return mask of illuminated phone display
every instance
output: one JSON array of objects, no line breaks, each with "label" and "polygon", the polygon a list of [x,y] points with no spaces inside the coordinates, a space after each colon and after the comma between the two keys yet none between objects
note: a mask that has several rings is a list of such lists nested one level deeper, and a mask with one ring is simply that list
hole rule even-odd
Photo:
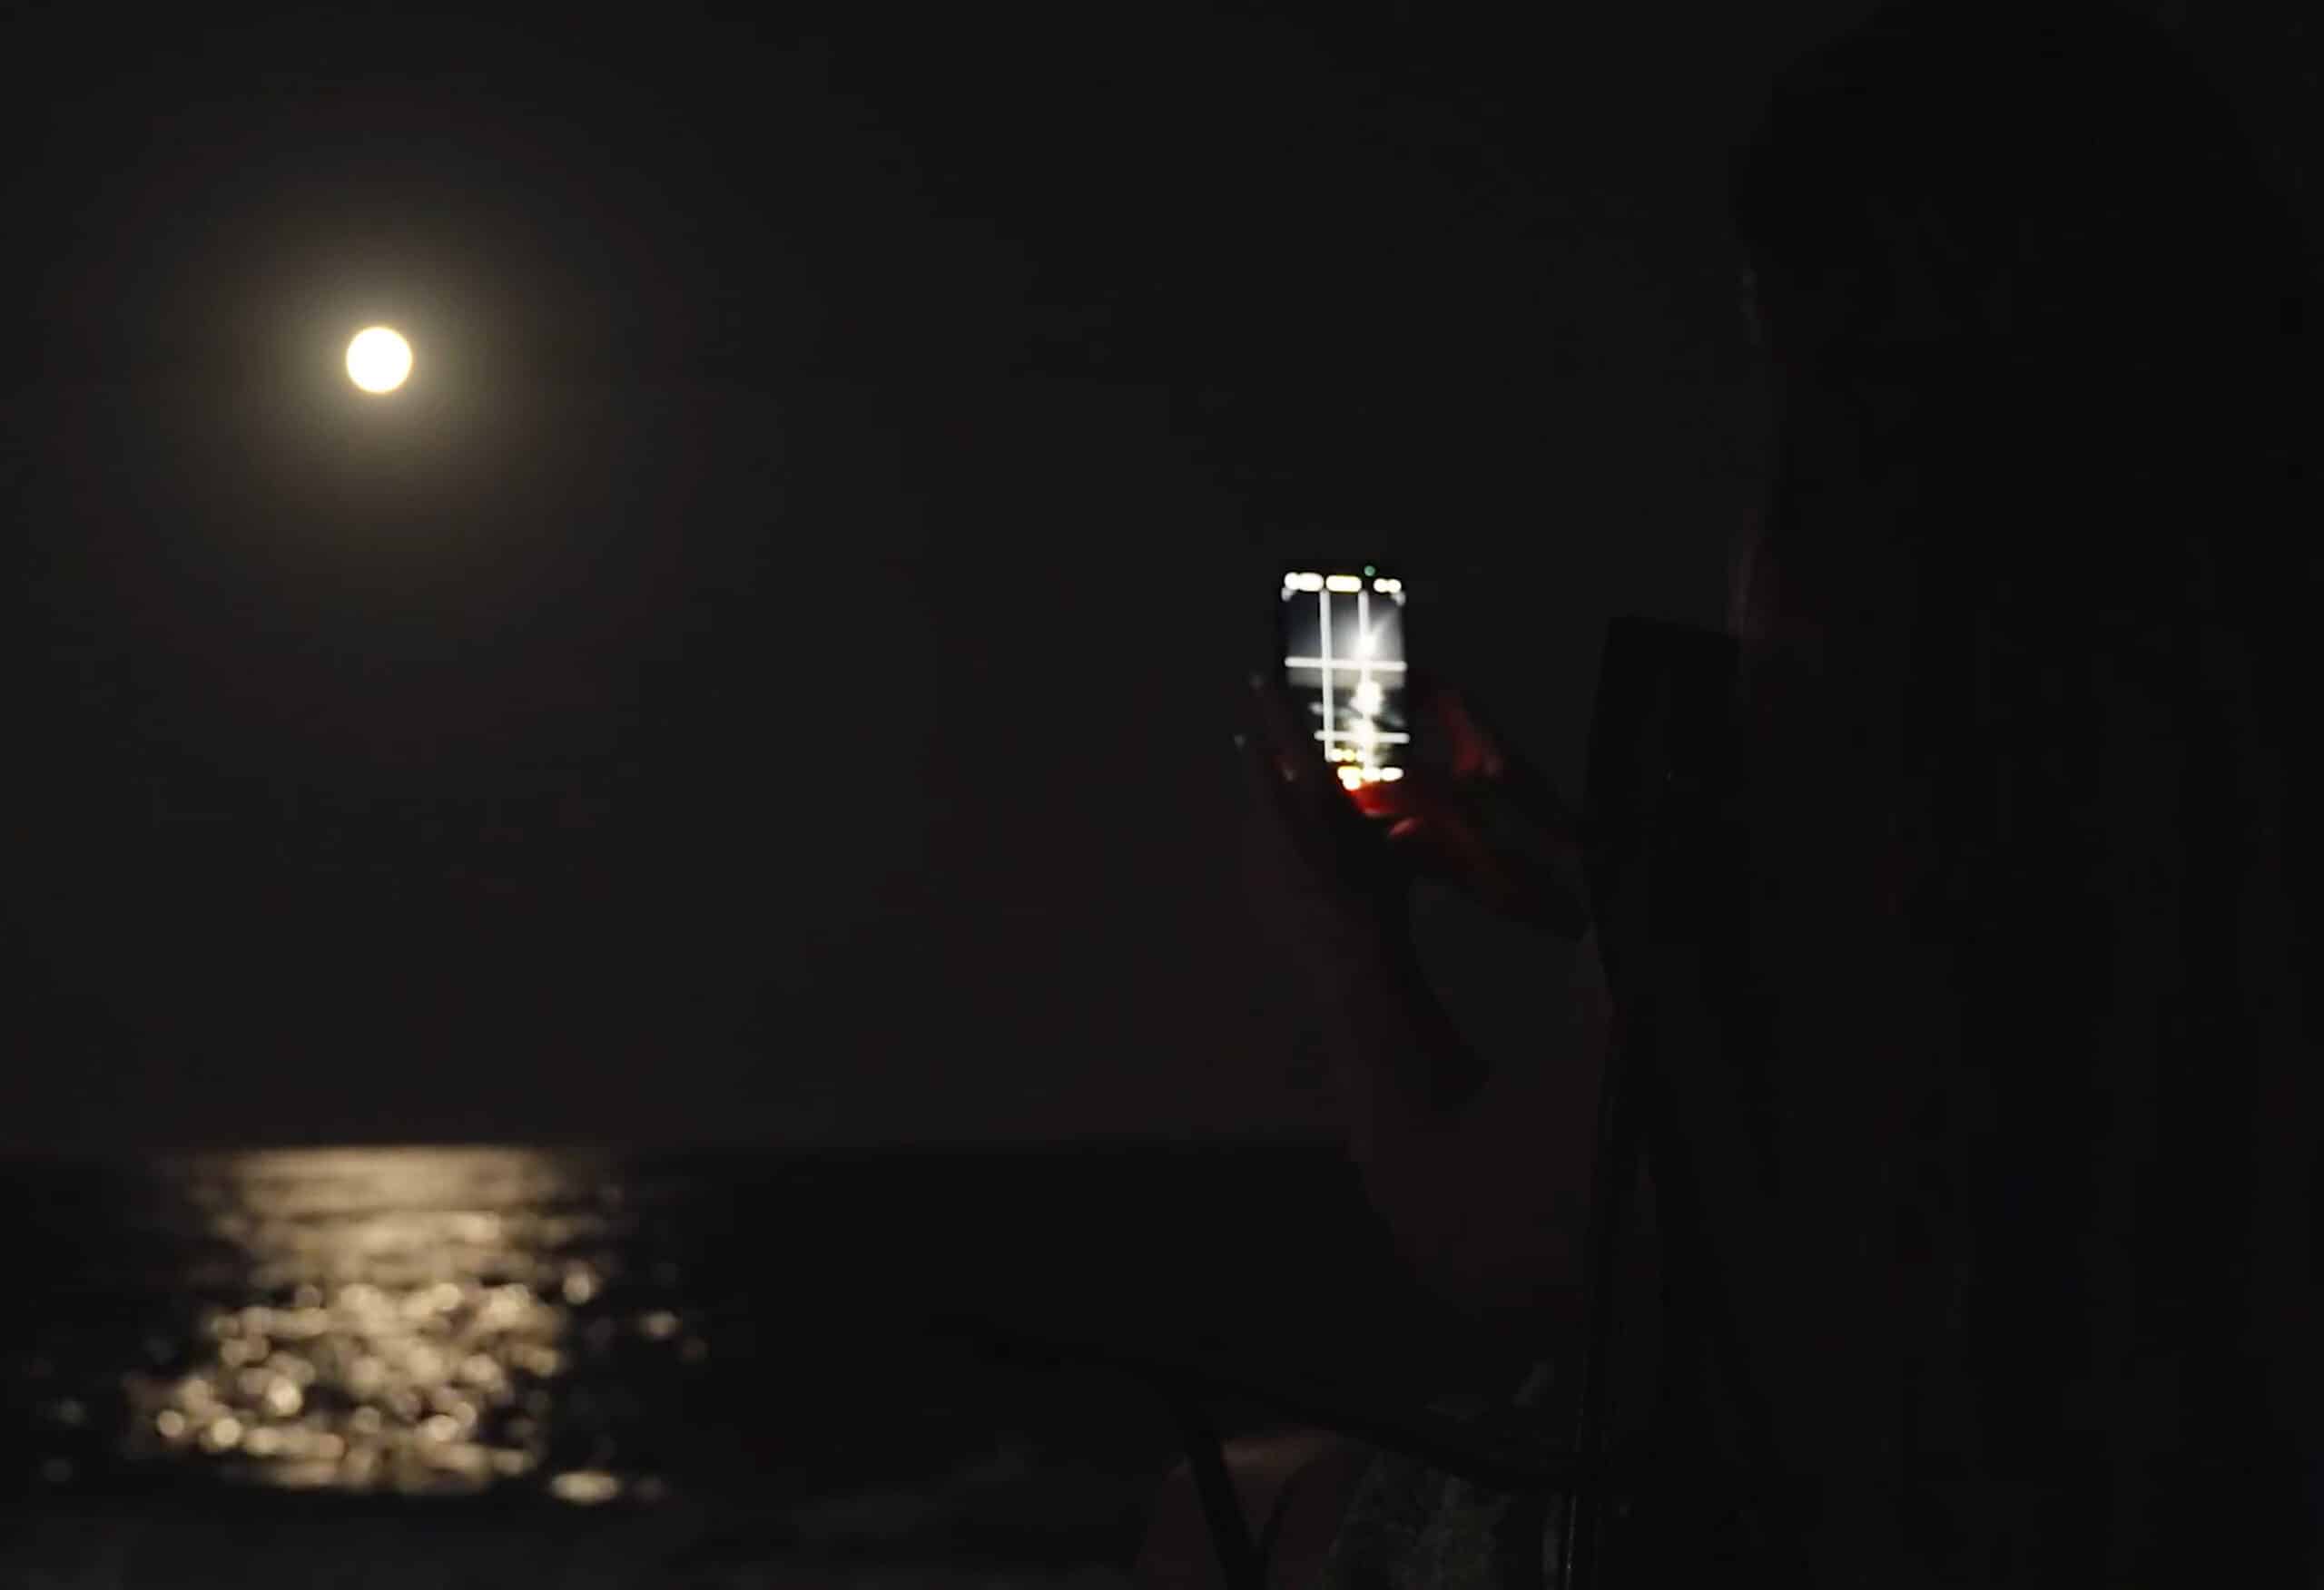
[{"label": "illuminated phone display", "polygon": [[1405,593],[1402,580],[1365,565],[1336,572],[1320,568],[1290,570],[1282,577],[1280,626],[1286,681],[1294,699],[1304,707],[1319,752],[1350,790],[1403,778],[1411,740],[1406,712]]}]

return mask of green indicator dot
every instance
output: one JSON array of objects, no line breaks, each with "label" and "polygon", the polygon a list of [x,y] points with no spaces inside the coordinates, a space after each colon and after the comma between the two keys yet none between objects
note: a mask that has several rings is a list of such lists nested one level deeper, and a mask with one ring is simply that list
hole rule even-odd
[{"label": "green indicator dot", "polygon": [[1364,565],[1363,573],[1368,576],[1374,575],[1376,572],[1374,565]]}]

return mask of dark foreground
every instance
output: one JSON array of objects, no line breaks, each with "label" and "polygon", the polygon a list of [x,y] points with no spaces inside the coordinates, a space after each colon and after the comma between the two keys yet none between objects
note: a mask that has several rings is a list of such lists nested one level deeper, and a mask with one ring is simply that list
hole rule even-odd
[{"label": "dark foreground", "polygon": [[[1510,1370],[1403,1277],[1341,1157],[1328,1146],[1108,1144],[1019,1152],[625,1157],[566,1150],[413,1148],[222,1156],[164,1165],[17,1164],[0,1192],[0,1232],[21,1278],[0,1324],[1,1585],[1108,1585],[1123,1581],[1155,1483],[1177,1456],[1177,1432],[1156,1388],[1135,1373],[1042,1350],[1000,1350],[1014,1331],[1201,1351],[1386,1396],[1500,1387]],[[1228,1433],[1290,1422],[1258,1399],[1217,1395],[1207,1408]],[[999,1321],[996,1336],[960,1330],[961,1319]]]}]

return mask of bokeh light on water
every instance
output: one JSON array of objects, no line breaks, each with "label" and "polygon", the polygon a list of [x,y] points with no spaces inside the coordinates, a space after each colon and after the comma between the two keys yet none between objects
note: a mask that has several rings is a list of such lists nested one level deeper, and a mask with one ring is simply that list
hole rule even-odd
[{"label": "bokeh light on water", "polygon": [[675,1311],[659,1307],[627,1320],[592,1308],[620,1282],[620,1242],[629,1224],[618,1183],[586,1155],[479,1148],[270,1152],[190,1159],[172,1168],[195,1222],[230,1259],[199,1280],[199,1302],[182,1320],[182,1340],[150,1343],[152,1365],[123,1375],[123,1458],[202,1466],[219,1478],[271,1487],[432,1493],[523,1485],[583,1505],[655,1491],[657,1477],[613,1472],[610,1442],[559,1452],[559,1402],[572,1395],[575,1358],[619,1331],[685,1355],[700,1349]]},{"label": "bokeh light on water", "polygon": [[[1225,1299],[1236,1331],[1328,1353],[1334,1323],[1367,1311],[1403,1340],[1429,1340],[1420,1316],[1381,1312],[1375,1282],[1332,1281],[1338,1270],[1390,1260],[1379,1247],[1286,1267],[1283,1234],[1340,1231],[1361,1190],[1324,1180],[1344,1162],[1327,1146],[1294,1162],[1104,1146],[1058,1154],[405,1148],[17,1162],[0,1179],[0,1242],[17,1289],[0,1288],[0,1585],[95,1583],[77,1565],[127,1541],[156,1583],[312,1583],[322,1560],[363,1561],[372,1583],[684,1585],[734,1583],[1053,1584],[1060,1564],[1113,1562],[1134,1548],[1154,1482],[1178,1454],[1150,1389],[1114,1372],[995,1354],[942,1322],[959,1311],[1033,1322],[1127,1322],[1157,1340],[1215,1332]],[[1357,1345],[1341,1355],[1342,1374],[1381,1372]],[[1200,1250],[1177,1272],[1159,1256]]]}]

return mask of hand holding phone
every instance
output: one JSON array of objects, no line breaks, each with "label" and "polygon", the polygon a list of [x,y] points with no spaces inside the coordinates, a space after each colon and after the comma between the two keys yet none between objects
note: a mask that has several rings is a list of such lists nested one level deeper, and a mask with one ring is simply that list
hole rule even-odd
[{"label": "hand holding phone", "polygon": [[1541,774],[1484,723],[1472,701],[1414,668],[1407,650],[1407,587],[1403,579],[1374,564],[1303,565],[1285,572],[1278,593],[1283,698],[1295,729],[1356,810],[1373,820],[1407,876],[1430,876],[1468,892],[1502,915],[1568,937],[1579,937],[1590,920],[1580,820]]}]

